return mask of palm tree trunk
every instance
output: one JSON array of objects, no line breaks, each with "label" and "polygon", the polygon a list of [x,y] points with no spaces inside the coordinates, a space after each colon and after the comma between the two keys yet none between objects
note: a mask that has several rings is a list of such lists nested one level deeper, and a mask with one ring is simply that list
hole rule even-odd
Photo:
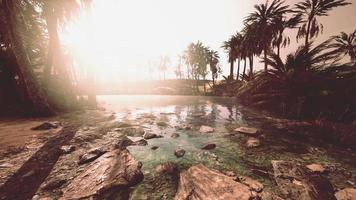
[{"label": "palm tree trunk", "polygon": [[246,72],[246,65],[247,61],[246,63],[246,58],[244,58],[244,64],[243,75],[243,79],[242,80],[246,79],[245,78]]},{"label": "palm tree trunk", "polygon": [[251,56],[249,57],[250,69],[250,75],[254,74],[253,73],[253,56]]},{"label": "palm tree trunk", "polygon": [[230,64],[230,79],[229,77],[230,80],[234,80],[233,72],[234,70],[234,61],[231,61]]},{"label": "palm tree trunk", "polygon": [[267,44],[264,49],[264,62],[265,60],[264,65],[264,70],[267,71],[268,67],[268,65],[266,61],[267,61]]},{"label": "palm tree trunk", "polygon": [[239,57],[238,62],[237,75],[237,80],[239,80],[240,67],[240,63],[241,59]]},{"label": "palm tree trunk", "polygon": [[31,107],[30,109],[36,114],[45,116],[54,114],[53,110],[52,110],[42,92],[37,81],[34,73],[31,68],[31,63],[23,44],[22,37],[20,34],[20,30],[18,30],[19,25],[19,20],[17,17],[19,12],[16,8],[15,2],[12,0],[7,0],[3,2],[6,6],[4,6],[6,14],[5,17],[9,27],[7,27],[10,34],[10,40],[12,44],[12,50],[16,58],[18,65],[18,69],[19,77],[23,79],[24,91],[27,101]]}]

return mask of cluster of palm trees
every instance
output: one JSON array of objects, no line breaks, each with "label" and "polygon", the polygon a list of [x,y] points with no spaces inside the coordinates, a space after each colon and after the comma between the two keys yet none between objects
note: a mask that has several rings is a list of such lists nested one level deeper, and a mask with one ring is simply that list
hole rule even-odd
[{"label": "cluster of palm trees", "polygon": [[[318,17],[323,16],[327,16],[330,10],[334,8],[351,4],[345,0],[303,0],[299,3],[293,6],[286,5],[284,1],[280,0],[273,0],[270,4],[268,0],[263,4],[255,5],[255,11],[249,14],[244,21],[244,28],[239,32],[231,36],[228,40],[224,42],[222,47],[225,49],[228,54],[228,60],[231,66],[229,79],[234,80],[234,64],[237,60],[238,64],[237,75],[237,79],[239,79],[240,73],[240,61],[244,61],[244,68],[242,74],[243,79],[246,75],[246,61],[249,60],[249,75],[253,75],[253,62],[254,56],[259,56],[263,54],[264,70],[268,71],[268,55],[275,54],[280,56],[280,49],[290,44],[290,38],[284,33],[286,29],[298,29],[297,40],[303,38],[305,39],[304,46],[310,49],[311,44],[310,40],[318,36],[323,30],[323,25],[318,21]],[[308,70],[308,65],[304,67]]]},{"label": "cluster of palm trees", "polygon": [[187,67],[187,78],[195,80],[196,82],[195,86],[198,91],[199,79],[202,78],[204,85],[204,92],[206,92],[206,85],[205,83],[206,77],[209,73],[209,69],[212,75],[213,85],[214,85],[220,71],[219,62],[219,55],[217,51],[213,50],[208,47],[203,45],[199,40],[198,42],[189,44],[182,57],[184,60]]},{"label": "cluster of palm trees", "polygon": [[[56,97],[50,97],[51,92],[61,96],[61,103],[66,102],[66,105],[71,105],[76,98],[73,92],[73,86],[75,81],[72,69],[65,60],[62,45],[58,34],[64,23],[73,18],[82,10],[90,11],[91,0],[83,0],[79,1],[75,0],[2,0],[0,3],[0,40],[1,52],[10,55],[8,58],[13,59],[16,64],[12,66],[10,76],[18,78],[15,87],[22,92],[22,96],[23,102],[27,102],[29,109],[33,112],[39,114],[48,114],[53,113],[54,107],[59,106],[52,100],[59,99]],[[55,85],[53,80],[57,80],[56,83],[61,83]],[[38,66],[44,66],[42,69]]]}]

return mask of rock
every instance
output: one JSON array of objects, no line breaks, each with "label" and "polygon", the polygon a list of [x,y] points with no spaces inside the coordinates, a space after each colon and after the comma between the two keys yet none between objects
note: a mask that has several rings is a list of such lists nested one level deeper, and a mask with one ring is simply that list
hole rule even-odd
[{"label": "rock", "polygon": [[160,147],[156,146],[152,146],[151,149],[154,150],[158,149]]},{"label": "rock", "polygon": [[116,149],[124,149],[128,147],[129,146],[144,146],[148,145],[147,141],[143,139],[140,137],[132,137],[130,138],[126,136],[122,136],[124,137],[121,137],[115,146]]},{"label": "rock", "polygon": [[144,129],[140,127],[127,127],[129,128],[125,128],[121,129],[121,133],[122,131],[125,135],[135,137],[142,137],[145,133]]},{"label": "rock", "polygon": [[252,199],[252,194],[248,187],[240,183],[235,181],[231,178],[214,170],[209,169],[201,164],[190,167],[187,171],[182,172],[180,175],[180,180],[178,190],[174,200],[184,200],[188,199],[193,200],[224,200],[230,199],[247,200]]},{"label": "rock", "polygon": [[14,167],[12,164],[8,163],[4,163],[0,165],[0,168],[10,168]]},{"label": "rock", "polygon": [[174,174],[178,171],[177,168],[177,167],[174,163],[170,162],[167,162],[162,164],[158,166],[157,166],[156,170],[158,173],[167,174]]},{"label": "rock", "polygon": [[226,171],[225,174],[226,175],[230,177],[236,177],[236,173],[232,171]]},{"label": "rock", "polygon": [[43,188],[44,190],[51,191],[55,189],[57,189],[61,187],[61,186],[67,182],[67,180],[63,179],[58,179],[54,180],[50,182],[47,183]]},{"label": "rock", "polygon": [[128,199],[130,194],[129,192],[131,187],[137,184],[143,180],[143,175],[140,169],[141,165],[133,157],[126,148],[125,150],[115,150],[105,154],[85,168],[78,176],[74,178],[68,186],[62,190],[63,194],[62,199],[118,199],[113,197],[119,197],[123,199]]},{"label": "rock", "polygon": [[148,142],[144,139],[139,139],[141,140],[134,141],[133,145],[138,146],[144,146],[148,145]]},{"label": "rock", "polygon": [[234,132],[237,132],[253,136],[258,135],[259,131],[258,129],[250,127],[240,127],[235,129],[234,128]]},{"label": "rock", "polygon": [[190,130],[193,128],[189,125],[185,124],[183,125],[181,125],[174,127],[178,130]]},{"label": "rock", "polygon": [[212,143],[210,143],[205,145],[201,148],[204,150],[210,150],[216,148],[216,144]]},{"label": "rock", "polygon": [[35,127],[31,128],[31,130],[48,130],[53,128],[54,129],[58,128],[60,126],[60,122],[56,122],[58,121],[54,122],[45,122]]},{"label": "rock", "polygon": [[306,166],[311,172],[322,173],[326,172],[325,171],[325,169],[322,165],[318,164],[310,164]]},{"label": "rock", "polygon": [[185,154],[185,150],[181,148],[177,148],[179,149],[176,149],[174,153],[176,157],[183,157]]},{"label": "rock", "polygon": [[252,148],[260,146],[260,140],[256,138],[249,138],[246,143],[246,145],[248,148]]},{"label": "rock", "polygon": [[240,176],[235,179],[239,182],[240,182],[245,185],[252,189],[254,191],[258,192],[262,192],[263,188],[263,184],[249,177],[244,176]]},{"label": "rock", "polygon": [[280,161],[271,161],[274,172],[274,177],[276,182],[282,193],[283,193],[291,199],[305,200],[324,199],[335,199],[333,192],[334,190],[332,186],[328,180],[324,177],[319,174],[315,173],[310,173],[301,166],[294,162]]},{"label": "rock", "polygon": [[158,135],[154,133],[146,132],[143,137],[143,138],[147,140],[150,139],[162,137],[163,136]]},{"label": "rock", "polygon": [[260,197],[256,199],[267,200],[285,200],[280,197],[270,192],[266,191],[263,191],[257,195]]},{"label": "rock", "polygon": [[60,149],[63,155],[64,154],[68,154],[74,151],[75,151],[76,147],[72,145],[64,145],[66,146],[62,146]]},{"label": "rock", "polygon": [[200,133],[210,133],[214,132],[214,128],[213,128],[209,126],[201,126],[199,130]]},{"label": "rock", "polygon": [[178,138],[180,135],[177,133],[172,133],[171,137],[174,138]]},{"label": "rock", "polygon": [[337,200],[356,200],[356,189],[354,188],[347,188],[343,189],[335,193],[335,196]]},{"label": "rock", "polygon": [[103,148],[95,148],[90,150],[88,151],[90,152],[83,154],[85,155],[80,156],[80,158],[78,162],[79,166],[80,165],[90,162],[94,161],[96,159],[108,151]]}]

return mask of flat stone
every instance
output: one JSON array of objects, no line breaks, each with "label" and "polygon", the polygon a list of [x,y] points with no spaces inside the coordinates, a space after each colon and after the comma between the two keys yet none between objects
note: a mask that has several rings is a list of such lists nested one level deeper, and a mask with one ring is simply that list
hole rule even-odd
[{"label": "flat stone", "polygon": [[252,198],[252,194],[247,186],[235,181],[231,178],[217,171],[208,168],[201,164],[190,167],[187,171],[185,171],[180,174],[180,180],[178,190],[174,200],[213,200],[225,200],[229,199],[248,200]]},{"label": "flat stone", "polygon": [[260,146],[260,140],[256,138],[249,138],[246,143],[246,145],[248,148],[252,148]]},{"label": "flat stone", "polygon": [[260,192],[262,191],[264,187],[263,184],[249,177],[243,176],[239,176],[237,180],[239,182],[240,182],[245,185],[252,189],[253,191]]},{"label": "flat stone", "polygon": [[253,136],[253,135],[257,135],[259,131],[258,129],[250,127],[241,127],[234,129],[234,132],[237,132]]},{"label": "flat stone", "polygon": [[347,188],[343,189],[335,193],[335,196],[337,200],[356,200],[356,189],[354,188]]},{"label": "flat stone", "polygon": [[209,126],[201,126],[199,130],[200,133],[210,133],[214,132],[214,128],[213,128]]},{"label": "flat stone", "polygon": [[185,150],[181,148],[179,148],[175,150],[174,155],[177,157],[183,157],[185,154]]},{"label": "flat stone", "polygon": [[80,165],[94,161],[96,159],[102,155],[107,152],[107,150],[101,147],[99,148],[95,148],[88,151],[90,152],[83,154],[85,155],[80,156],[80,158],[78,162],[79,166]]},{"label": "flat stone", "polygon": [[324,173],[325,171],[325,169],[322,165],[318,164],[310,164],[306,166],[310,171],[320,173]]},{"label": "flat stone", "polygon": [[141,164],[135,160],[128,150],[124,150],[115,150],[105,154],[85,168],[78,176],[74,178],[68,186],[62,190],[63,192],[62,200],[67,199],[117,199],[113,197],[120,197],[123,199],[129,199],[129,188],[137,184],[143,180],[143,175],[140,170]]},{"label": "flat stone", "polygon": [[210,143],[205,145],[201,148],[204,150],[210,150],[216,148],[216,144],[212,143]]}]

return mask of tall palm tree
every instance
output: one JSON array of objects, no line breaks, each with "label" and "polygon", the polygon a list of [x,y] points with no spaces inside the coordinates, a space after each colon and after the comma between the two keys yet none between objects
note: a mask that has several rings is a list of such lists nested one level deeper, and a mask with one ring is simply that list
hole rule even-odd
[{"label": "tall palm tree", "polygon": [[214,50],[209,50],[208,53],[208,61],[210,68],[211,73],[212,75],[213,85],[215,85],[215,79],[217,78],[219,70],[219,66],[218,65],[220,57],[219,56],[218,52]]},{"label": "tall palm tree", "polygon": [[342,55],[349,55],[350,57],[351,62],[355,62],[356,58],[356,28],[352,33],[348,34],[344,32],[341,32],[340,35],[334,36],[331,37],[331,42],[332,42],[329,46],[329,47],[334,49],[334,52],[341,56]]},{"label": "tall palm tree", "polygon": [[289,36],[284,34],[284,31],[289,28],[290,29],[298,28],[297,27],[302,19],[300,14],[298,14],[288,18],[284,16],[280,16],[275,18],[273,23],[274,29],[274,36],[272,42],[272,46],[277,48],[277,55],[280,56],[280,51],[281,47],[285,47],[290,44],[290,40]]},{"label": "tall palm tree", "polygon": [[323,25],[317,20],[317,17],[328,16],[330,11],[334,8],[351,4],[346,0],[304,0],[301,2],[296,4],[294,11],[302,17],[303,19],[301,26],[299,28],[297,35],[297,39],[305,37],[305,41],[304,46],[309,47],[309,40],[313,38],[313,37],[317,37],[319,33],[321,33],[323,29]]},{"label": "tall palm tree", "polygon": [[[276,18],[283,16],[289,12],[289,6],[284,5],[284,1],[280,0],[273,0],[271,4],[268,4],[268,1],[264,4],[255,5],[255,12],[249,14],[244,21],[246,26],[250,27],[250,33],[255,35],[259,35],[258,40],[260,50],[263,50],[264,54],[264,60],[266,60],[268,52],[270,49],[273,36],[273,28],[274,28],[273,24]],[[267,62],[265,62],[265,71],[267,71]]]},{"label": "tall palm tree", "polygon": [[234,63],[237,57],[237,46],[239,41],[236,35],[232,35],[229,39],[229,40],[223,42],[222,48],[228,53],[228,61],[230,64],[230,71],[229,80],[233,80],[234,79],[233,77],[234,67]]}]

